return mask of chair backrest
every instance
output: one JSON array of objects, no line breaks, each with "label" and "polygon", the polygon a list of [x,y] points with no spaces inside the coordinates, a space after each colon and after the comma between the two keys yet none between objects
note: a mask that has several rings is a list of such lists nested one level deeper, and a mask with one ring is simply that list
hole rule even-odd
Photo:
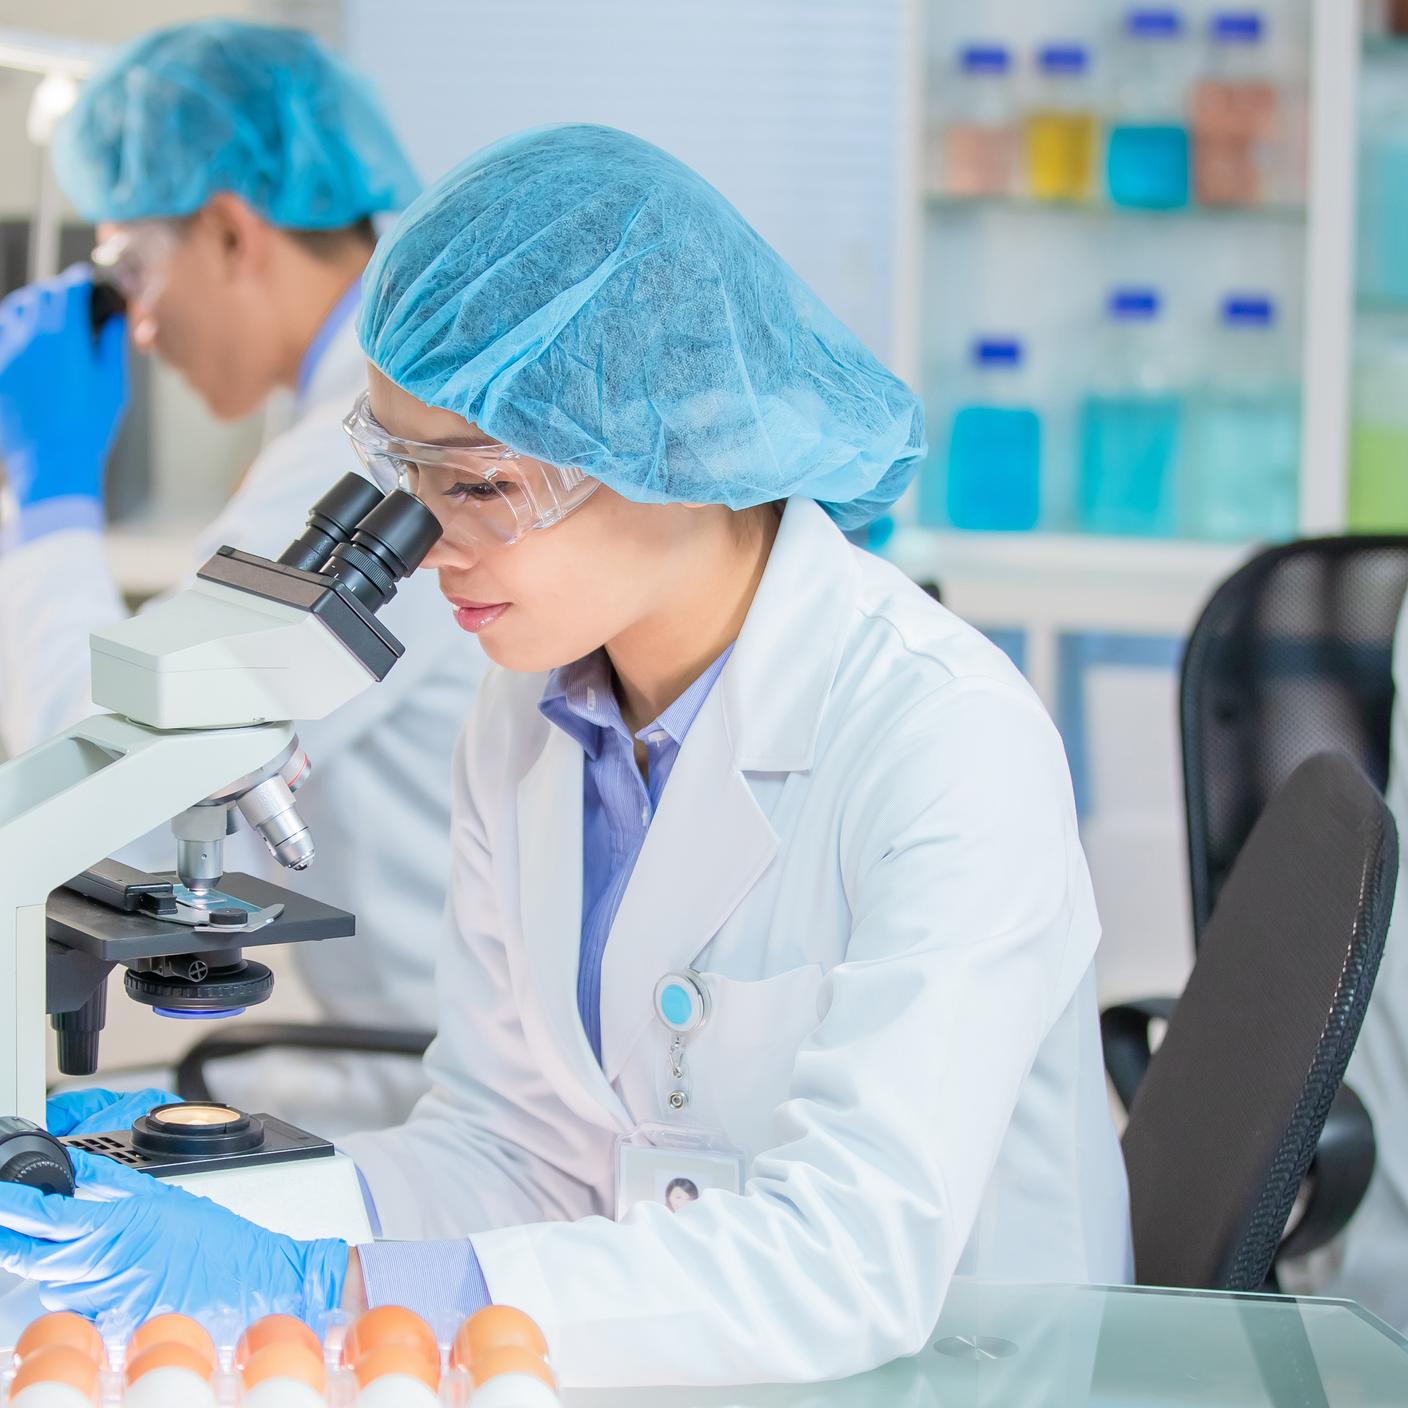
[{"label": "chair backrest", "polygon": [[1303,540],[1261,552],[1221,585],[1207,605],[1187,644],[1181,679],[1182,744],[1195,941],[1200,939],[1231,867],[1271,795],[1306,757],[1331,747],[1347,751],[1381,789],[1387,781],[1392,687],[1391,663],[1395,627],[1408,583],[1408,536],[1362,536]]},{"label": "chair backrest", "polygon": [[1303,762],[1271,799],[1227,878],[1190,977],[1132,1105],[1123,1143],[1130,1180],[1137,1279],[1143,1284],[1247,1290],[1262,1286],[1360,1029],[1383,949],[1397,876],[1397,835],[1391,815],[1375,786],[1346,755],[1326,752]]}]

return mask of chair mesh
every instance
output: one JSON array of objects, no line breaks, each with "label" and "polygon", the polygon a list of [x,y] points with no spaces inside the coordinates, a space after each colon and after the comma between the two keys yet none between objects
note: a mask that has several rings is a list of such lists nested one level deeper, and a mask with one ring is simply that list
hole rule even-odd
[{"label": "chair mesh", "polygon": [[1200,939],[1230,869],[1271,795],[1305,758],[1331,747],[1347,751],[1381,790],[1387,781],[1392,688],[1391,661],[1396,622],[1408,583],[1408,536],[1363,536],[1304,540],[1263,552],[1225,582],[1210,601],[1187,644],[1181,682],[1183,752],[1195,937]]}]

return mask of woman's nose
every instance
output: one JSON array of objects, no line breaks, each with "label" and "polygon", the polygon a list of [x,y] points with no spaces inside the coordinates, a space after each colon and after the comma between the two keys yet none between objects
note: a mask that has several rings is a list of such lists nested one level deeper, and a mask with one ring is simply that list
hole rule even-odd
[{"label": "woman's nose", "polygon": [[472,547],[449,539],[442,535],[421,562],[422,569],[436,570],[463,571],[470,570],[478,564],[479,555]]}]

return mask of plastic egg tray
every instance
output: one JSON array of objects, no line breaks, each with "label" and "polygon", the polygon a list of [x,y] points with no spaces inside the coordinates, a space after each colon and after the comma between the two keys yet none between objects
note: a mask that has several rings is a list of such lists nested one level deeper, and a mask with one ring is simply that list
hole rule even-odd
[{"label": "plastic egg tray", "polygon": [[543,1334],[530,1317],[508,1306],[490,1306],[461,1323],[446,1315],[432,1323],[404,1307],[382,1306],[353,1317],[336,1311],[320,1317],[316,1329],[289,1315],[269,1314],[245,1326],[235,1316],[221,1315],[208,1326],[181,1314],[158,1315],[132,1329],[116,1317],[104,1317],[96,1324],[68,1311],[47,1314],[31,1324],[4,1358],[4,1403],[10,1408],[556,1408],[560,1401]]}]

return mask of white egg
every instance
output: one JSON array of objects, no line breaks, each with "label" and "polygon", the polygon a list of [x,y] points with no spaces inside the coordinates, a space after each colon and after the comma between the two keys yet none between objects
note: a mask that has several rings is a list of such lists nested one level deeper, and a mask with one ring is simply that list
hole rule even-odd
[{"label": "white egg", "polygon": [[419,1379],[409,1375],[392,1373],[382,1376],[362,1389],[356,1401],[358,1408],[440,1408],[440,1396]]},{"label": "white egg", "polygon": [[528,1374],[507,1373],[496,1376],[477,1389],[471,1398],[472,1408],[559,1408],[560,1400],[550,1387],[541,1380]]},{"label": "white egg", "polygon": [[327,1401],[326,1397],[306,1383],[293,1378],[272,1378],[263,1381],[247,1392],[240,1401],[243,1408],[325,1408]]},{"label": "white egg", "polygon": [[123,1408],[214,1408],[215,1396],[209,1383],[187,1369],[172,1366],[154,1369],[142,1375],[135,1384],[129,1386],[123,1399]]},{"label": "white egg", "polygon": [[32,1383],[9,1400],[10,1408],[92,1408],[92,1400],[71,1385],[60,1383]]}]

